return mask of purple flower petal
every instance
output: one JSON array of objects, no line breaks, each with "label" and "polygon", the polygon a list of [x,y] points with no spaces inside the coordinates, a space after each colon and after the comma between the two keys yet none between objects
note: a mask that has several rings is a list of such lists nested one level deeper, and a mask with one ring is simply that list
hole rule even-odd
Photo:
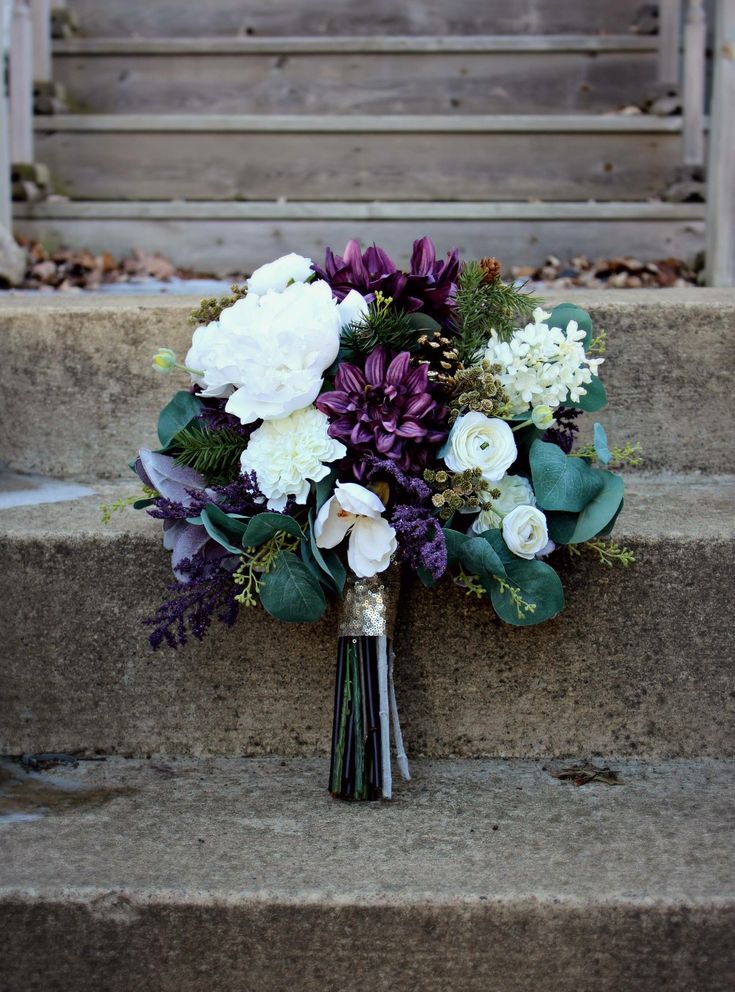
[{"label": "purple flower petal", "polygon": [[365,364],[365,375],[367,382],[374,386],[382,384],[385,378],[387,362],[387,353],[385,347],[377,346],[368,357]]}]

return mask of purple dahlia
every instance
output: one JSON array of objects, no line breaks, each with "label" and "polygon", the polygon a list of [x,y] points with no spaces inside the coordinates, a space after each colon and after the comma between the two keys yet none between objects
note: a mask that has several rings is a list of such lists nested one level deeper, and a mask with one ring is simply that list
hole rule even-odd
[{"label": "purple dahlia", "polygon": [[354,288],[371,302],[378,290],[385,296],[392,298],[397,307],[407,312],[421,311],[444,323],[451,314],[460,264],[458,250],[451,251],[445,260],[437,260],[435,247],[429,236],[414,241],[409,273],[401,272],[386,251],[374,245],[362,253],[359,242],[353,239],[348,242],[343,256],[337,255],[328,247],[323,269],[313,264],[314,271],[329,284],[336,298],[341,300]]},{"label": "purple dahlia", "polygon": [[[333,419],[328,433],[347,445],[353,452],[377,454],[396,463],[403,471],[416,472],[426,464],[430,448],[443,442],[447,436],[446,420],[447,412],[429,392],[427,365],[412,366],[409,352],[402,352],[390,360],[387,350],[379,345],[366,359],[364,371],[355,365],[347,363],[340,365],[335,378],[335,390],[318,396],[315,406]],[[355,465],[355,474],[360,478],[361,466]]]}]

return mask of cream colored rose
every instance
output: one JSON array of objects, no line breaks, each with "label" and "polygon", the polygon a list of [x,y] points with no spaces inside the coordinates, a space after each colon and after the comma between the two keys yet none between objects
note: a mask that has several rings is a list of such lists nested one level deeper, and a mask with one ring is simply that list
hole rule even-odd
[{"label": "cream colored rose", "polygon": [[530,560],[547,546],[549,540],[546,519],[544,515],[538,508],[528,505],[522,505],[517,507],[504,517],[502,523],[502,532],[504,540],[510,551],[522,558]]},{"label": "cream colored rose", "polygon": [[500,481],[517,457],[517,450],[512,430],[506,422],[496,418],[490,418],[479,412],[470,412],[458,418],[453,427],[442,452],[442,456],[447,467],[454,472],[460,472],[474,468],[480,468],[484,479],[491,484]]}]

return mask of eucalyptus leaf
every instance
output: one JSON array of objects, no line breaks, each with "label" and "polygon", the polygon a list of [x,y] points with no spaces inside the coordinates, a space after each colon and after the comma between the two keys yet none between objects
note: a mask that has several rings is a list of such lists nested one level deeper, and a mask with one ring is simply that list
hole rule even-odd
[{"label": "eucalyptus leaf", "polygon": [[501,559],[489,541],[480,536],[470,538],[459,548],[459,558],[462,565],[470,574],[477,575],[482,580],[490,579],[494,575],[502,578],[506,577],[506,569]]},{"label": "eucalyptus leaf", "polygon": [[521,597],[528,603],[536,605],[532,612],[521,612],[520,616],[509,590],[501,591],[500,583],[495,579],[491,579],[484,583],[496,613],[504,621],[515,626],[526,627],[536,625],[558,614],[564,608],[564,597],[563,588],[559,577],[552,567],[545,563],[535,559],[529,561],[517,559],[506,566],[508,583],[519,590]]},{"label": "eucalyptus leaf", "polygon": [[501,562],[505,565],[512,563],[518,560],[517,556],[513,554],[507,546],[502,535],[502,530],[499,528],[492,528],[483,532],[480,537],[491,545]]},{"label": "eucalyptus leaf", "polygon": [[462,546],[469,538],[467,534],[445,527],[443,530],[447,549],[448,565],[459,560]]},{"label": "eucalyptus leaf", "polygon": [[602,490],[604,483],[603,471],[591,467],[585,459],[568,456],[555,444],[536,440],[531,447],[530,459],[533,487],[539,507],[546,510],[558,510],[568,512],[579,512]]},{"label": "eucalyptus leaf", "polygon": [[565,405],[572,406],[585,412],[596,412],[603,408],[607,403],[607,397],[605,388],[602,382],[597,376],[593,376],[591,382],[582,387],[587,391],[575,402],[568,401]]},{"label": "eucalyptus leaf", "polygon": [[558,327],[566,330],[568,323],[573,320],[577,322],[578,326],[585,331],[584,348],[587,349],[591,343],[593,335],[593,327],[591,318],[588,312],[574,304],[568,303],[558,304],[552,311],[547,323],[549,327]]},{"label": "eucalyptus leaf", "polygon": [[[330,587],[341,597],[343,592],[346,580],[346,571],[337,552],[332,549],[322,549],[317,545],[314,530],[314,514],[312,509],[309,516],[308,544],[311,555],[327,579]],[[303,543],[308,543],[305,537]]]},{"label": "eucalyptus leaf", "polygon": [[132,504],[133,508],[137,510],[146,508],[151,505],[155,502],[155,498],[142,498],[137,500]]},{"label": "eucalyptus leaf", "polygon": [[611,461],[612,457],[611,453],[609,449],[607,436],[603,426],[599,422],[595,422],[593,429],[594,448],[598,459],[601,463],[607,465]]},{"label": "eucalyptus leaf", "polygon": [[242,536],[242,548],[258,547],[273,537],[276,533],[285,532],[296,537],[302,537],[302,531],[295,519],[287,514],[265,511],[251,518]]},{"label": "eucalyptus leaf", "polygon": [[583,543],[601,534],[611,526],[620,511],[623,500],[624,484],[622,478],[606,470],[598,470],[603,478],[603,487],[580,513],[547,513],[547,522],[551,539],[558,543],[567,544]]},{"label": "eucalyptus leaf", "polygon": [[315,483],[316,503],[316,510],[317,514],[321,509],[325,502],[333,495],[338,473],[336,469],[332,469],[327,476]]},{"label": "eucalyptus leaf", "polygon": [[164,408],[159,415],[158,426],[158,435],[160,444],[164,449],[168,447],[175,436],[190,424],[199,415],[204,406],[197,397],[185,390],[179,390]]},{"label": "eucalyptus leaf", "polygon": [[241,519],[235,518],[227,514],[214,504],[210,504],[201,511],[200,520],[210,537],[230,552],[239,555],[242,551],[241,539],[248,525]]},{"label": "eucalyptus leaf", "polygon": [[262,578],[260,590],[260,599],[265,610],[276,619],[286,622],[312,622],[318,620],[323,614],[326,608],[326,601],[324,593],[318,580],[303,561],[293,551],[282,551],[278,554],[274,567]]},{"label": "eucalyptus leaf", "polygon": [[440,324],[433,318],[422,312],[415,312],[408,315],[408,322],[411,328],[419,335],[425,333],[433,333],[442,329]]}]

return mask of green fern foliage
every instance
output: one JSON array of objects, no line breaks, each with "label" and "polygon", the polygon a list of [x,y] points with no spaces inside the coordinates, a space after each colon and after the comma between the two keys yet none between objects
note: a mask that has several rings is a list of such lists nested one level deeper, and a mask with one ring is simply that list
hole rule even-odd
[{"label": "green fern foliage", "polygon": [[247,438],[233,429],[225,428],[213,430],[204,426],[194,423],[175,436],[172,443],[177,463],[191,467],[204,476],[210,484],[224,484],[229,482],[240,473],[240,457],[247,444]]}]

